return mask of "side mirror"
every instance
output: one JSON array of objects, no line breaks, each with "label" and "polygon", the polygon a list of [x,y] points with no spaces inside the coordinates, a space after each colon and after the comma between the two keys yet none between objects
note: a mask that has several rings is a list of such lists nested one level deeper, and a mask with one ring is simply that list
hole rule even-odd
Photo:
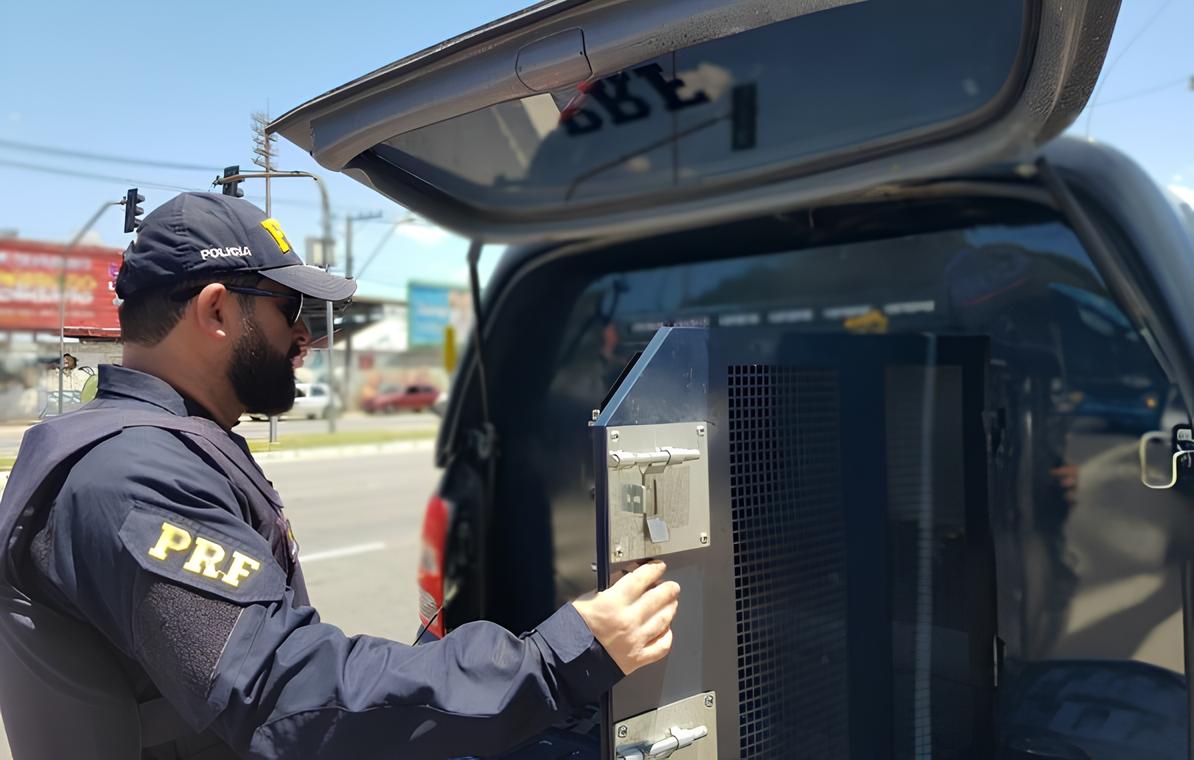
[{"label": "side mirror", "polygon": [[1139,449],[1141,480],[1142,484],[1151,489],[1161,490],[1173,488],[1177,483],[1182,469],[1190,469],[1194,464],[1194,428],[1187,423],[1174,426],[1171,433],[1160,431],[1149,432],[1140,437]]}]

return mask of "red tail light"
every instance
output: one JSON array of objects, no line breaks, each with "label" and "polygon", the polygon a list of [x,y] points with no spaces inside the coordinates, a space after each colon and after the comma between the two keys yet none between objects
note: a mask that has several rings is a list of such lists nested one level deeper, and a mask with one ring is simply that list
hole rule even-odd
[{"label": "red tail light", "polygon": [[444,554],[446,546],[449,511],[447,504],[437,494],[433,494],[427,504],[423,523],[421,552],[417,575],[419,591],[419,616],[422,624],[431,633],[438,637],[445,635],[442,608],[444,601]]}]

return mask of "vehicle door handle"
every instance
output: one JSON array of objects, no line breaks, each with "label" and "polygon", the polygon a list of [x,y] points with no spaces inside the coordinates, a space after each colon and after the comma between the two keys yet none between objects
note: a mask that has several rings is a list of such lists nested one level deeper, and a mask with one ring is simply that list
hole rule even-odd
[{"label": "vehicle door handle", "polygon": [[[1194,429],[1189,425],[1174,426],[1172,434],[1161,431],[1148,432],[1141,436],[1138,447],[1140,467],[1140,478],[1143,485],[1151,489],[1162,490],[1173,488],[1179,480],[1181,466],[1190,467],[1194,456]],[[1165,483],[1152,483],[1148,476],[1148,446],[1158,443],[1171,448],[1166,455],[1166,463],[1169,467],[1169,481]]]},{"label": "vehicle door handle", "polygon": [[690,746],[696,741],[708,735],[708,730],[706,726],[702,725],[689,729],[675,727],[671,728],[668,736],[655,742],[648,746],[638,745],[616,748],[616,755],[619,760],[665,760],[679,749]]}]

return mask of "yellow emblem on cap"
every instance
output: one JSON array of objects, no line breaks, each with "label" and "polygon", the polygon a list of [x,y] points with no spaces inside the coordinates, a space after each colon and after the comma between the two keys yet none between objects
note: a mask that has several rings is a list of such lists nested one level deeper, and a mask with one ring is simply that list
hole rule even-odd
[{"label": "yellow emblem on cap", "polygon": [[282,253],[290,252],[291,247],[278,221],[272,218],[268,218],[260,222],[261,226],[267,230],[276,241]]}]

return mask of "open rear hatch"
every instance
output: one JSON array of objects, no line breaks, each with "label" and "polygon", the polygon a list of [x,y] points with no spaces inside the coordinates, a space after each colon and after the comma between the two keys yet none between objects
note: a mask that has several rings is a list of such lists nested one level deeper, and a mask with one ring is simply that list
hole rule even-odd
[{"label": "open rear hatch", "polygon": [[474,239],[505,242],[584,237],[611,231],[630,233],[762,213],[852,195],[893,183],[962,172],[991,162],[1015,158],[1063,130],[1083,107],[1100,70],[1119,4],[1113,0],[640,0],[562,0],[542,3],[364,76],[292,110],[269,127],[306,150],[325,168],[346,173],[427,218]]}]

